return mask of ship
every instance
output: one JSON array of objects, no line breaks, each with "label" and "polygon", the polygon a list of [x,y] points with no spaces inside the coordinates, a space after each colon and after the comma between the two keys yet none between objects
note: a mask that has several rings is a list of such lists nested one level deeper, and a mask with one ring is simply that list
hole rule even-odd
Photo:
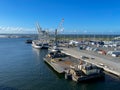
[{"label": "ship", "polygon": [[38,39],[37,40],[33,40],[32,42],[32,46],[37,49],[48,49],[49,47],[49,36],[47,31],[46,30],[42,30],[42,29],[38,23],[37,23],[38,37]]},{"label": "ship", "polygon": [[48,49],[49,47],[49,43],[45,41],[41,40],[33,40],[32,42],[32,46],[37,49]]},{"label": "ship", "polygon": [[65,61],[65,58],[69,57],[68,56],[62,53],[61,52],[60,50],[55,48],[56,49],[51,49],[49,50],[47,55],[45,56],[44,61],[53,68],[56,72],[61,73],[59,74],[65,73],[65,70],[70,66],[64,65],[63,65]]},{"label": "ship", "polygon": [[80,64],[76,66],[78,67],[71,68],[65,73],[65,77],[66,79],[70,79],[76,82],[88,81],[91,80],[96,79],[100,79],[104,78],[104,74],[102,69],[97,67],[97,66],[90,64],[86,63],[88,64]]},{"label": "ship", "polygon": [[28,44],[32,44],[32,40],[30,39],[28,39],[24,42]]}]

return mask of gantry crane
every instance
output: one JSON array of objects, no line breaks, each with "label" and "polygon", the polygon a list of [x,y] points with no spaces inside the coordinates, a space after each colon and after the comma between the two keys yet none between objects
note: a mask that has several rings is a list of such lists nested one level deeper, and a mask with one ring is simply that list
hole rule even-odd
[{"label": "gantry crane", "polygon": [[62,27],[64,20],[63,18],[58,26],[56,30],[55,28],[55,41],[56,47],[58,45],[57,42],[57,37],[58,31],[59,31],[64,28]]},{"label": "gantry crane", "polygon": [[39,24],[40,23],[36,23],[36,25],[38,33],[38,39],[40,39],[44,38],[44,39],[48,37],[49,35],[48,36],[48,31],[44,30],[42,30],[42,29]]}]

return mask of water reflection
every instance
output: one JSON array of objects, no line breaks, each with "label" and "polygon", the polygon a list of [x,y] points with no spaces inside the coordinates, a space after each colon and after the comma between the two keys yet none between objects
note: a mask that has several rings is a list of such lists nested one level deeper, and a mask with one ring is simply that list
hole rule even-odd
[{"label": "water reflection", "polygon": [[48,50],[45,50],[32,48],[33,52],[34,55],[36,60],[37,60],[38,63],[43,62],[43,59],[47,53]]},{"label": "water reflection", "polygon": [[[43,68],[45,68],[46,67],[49,71],[50,72],[57,76],[59,78],[64,78],[64,75],[62,74],[58,74],[55,70],[54,72],[53,68],[46,63],[45,63],[43,59],[47,53],[49,51],[46,49],[40,49],[42,50],[38,49],[32,48],[33,51],[36,59],[37,60],[37,64],[41,66],[41,67],[44,66]],[[41,71],[41,68],[40,69]]]},{"label": "water reflection", "polygon": [[41,57],[46,55],[48,50],[46,49],[40,49],[32,48],[32,49],[34,53],[37,57]]},{"label": "water reflection", "polygon": [[37,70],[39,74],[40,79],[42,80],[48,78],[46,77],[50,77],[49,76],[50,72],[49,74],[50,71],[47,67],[45,63],[44,62],[43,58],[44,58],[48,51],[49,50],[43,49],[38,49],[32,48],[35,60],[34,60],[36,64],[36,68],[39,70]]},{"label": "water reflection", "polygon": [[38,49],[32,48],[34,55],[36,55],[38,58],[40,55],[40,49]]}]

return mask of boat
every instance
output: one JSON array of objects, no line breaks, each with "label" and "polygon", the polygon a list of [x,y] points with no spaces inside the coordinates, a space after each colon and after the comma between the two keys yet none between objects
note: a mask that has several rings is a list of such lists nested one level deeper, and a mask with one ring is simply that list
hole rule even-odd
[{"label": "boat", "polygon": [[42,49],[48,49],[49,47],[49,43],[42,43]]},{"label": "boat", "polygon": [[67,67],[62,65],[63,61],[64,62],[63,58],[64,58],[67,56],[64,54],[60,52],[62,51],[58,50],[50,49],[52,50],[49,50],[48,54],[45,56],[44,61],[53,68],[56,72],[61,73],[59,74],[65,73],[65,71]]},{"label": "boat", "polygon": [[32,46],[35,48],[40,49],[48,49],[49,47],[49,36],[47,31],[46,30],[42,30],[42,29],[37,22],[38,37],[38,39],[37,40],[33,40],[32,42]]},{"label": "boat", "polygon": [[33,40],[32,42],[32,46],[37,49],[48,49],[49,48],[49,44],[46,42],[44,41],[43,43],[43,40]]},{"label": "boat", "polygon": [[87,81],[90,80],[102,78],[104,77],[104,74],[102,69],[97,67],[97,66],[90,64],[80,64],[80,66],[79,64],[77,68],[71,68],[65,73],[65,77],[66,79],[70,79],[77,82]]},{"label": "boat", "polygon": [[32,44],[32,40],[31,39],[27,39],[25,42],[28,44]]},{"label": "boat", "polygon": [[64,74],[65,75],[65,79],[70,79],[77,82],[85,81],[93,79],[97,79],[105,76],[104,75],[104,74],[102,69],[97,67],[97,66],[85,62],[80,60],[76,60],[76,58],[70,56],[62,53],[60,49],[59,50],[55,50],[51,49],[52,50],[49,50],[48,54],[45,56],[44,61],[49,65],[57,72],[60,74]]},{"label": "boat", "polygon": [[42,45],[41,41],[37,40],[33,40],[32,42],[32,46],[37,49],[41,49],[42,47]]}]

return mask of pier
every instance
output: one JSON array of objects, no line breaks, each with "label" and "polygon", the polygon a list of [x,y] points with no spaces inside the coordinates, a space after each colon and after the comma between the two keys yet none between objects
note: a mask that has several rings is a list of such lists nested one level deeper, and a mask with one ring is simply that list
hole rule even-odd
[{"label": "pier", "polygon": [[[97,66],[104,69],[104,70],[117,76],[120,77],[120,59],[119,58],[109,57],[111,56],[101,55],[96,53],[83,50],[79,50],[76,48],[70,48],[62,47],[63,51],[61,52],[66,54],[82,60],[88,62]],[[87,57],[88,58],[83,58],[83,57]]]}]

